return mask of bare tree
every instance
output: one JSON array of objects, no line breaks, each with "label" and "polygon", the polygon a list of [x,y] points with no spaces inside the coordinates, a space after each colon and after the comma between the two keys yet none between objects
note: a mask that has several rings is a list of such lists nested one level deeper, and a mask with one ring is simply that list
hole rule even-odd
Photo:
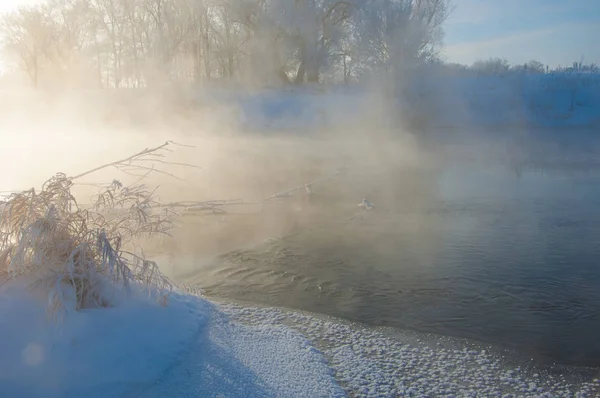
[{"label": "bare tree", "polygon": [[338,46],[343,38],[348,34],[347,24],[354,9],[354,4],[348,1],[330,0],[284,1],[282,25],[290,37],[295,48],[298,65],[294,79],[295,83],[310,82],[318,82],[322,68],[331,60],[332,50]]},{"label": "bare tree", "polygon": [[16,60],[21,70],[25,72],[29,77],[34,88],[38,88],[41,70],[45,62],[48,58],[48,53],[54,34],[54,27],[47,13],[47,7],[29,7],[17,9],[17,11],[4,17],[1,27],[4,49],[5,53]]},{"label": "bare tree", "polygon": [[448,1],[444,0],[371,0],[363,3],[354,19],[355,46],[359,49],[363,69],[371,69],[392,71],[400,68],[411,69],[432,59],[436,56],[442,43],[443,35],[442,25],[449,15],[450,9]]},{"label": "bare tree", "polygon": [[41,70],[66,79],[83,70],[98,77],[99,85],[103,87],[139,87],[163,81],[197,82],[214,79],[236,79],[257,81],[267,85],[270,81],[304,83],[338,79],[346,82],[366,71],[392,70],[415,68],[435,56],[442,39],[442,25],[449,12],[448,0],[125,0],[48,0],[45,4],[22,9],[2,19],[2,34],[5,52],[18,62],[18,68],[27,73],[36,87],[39,83]]}]

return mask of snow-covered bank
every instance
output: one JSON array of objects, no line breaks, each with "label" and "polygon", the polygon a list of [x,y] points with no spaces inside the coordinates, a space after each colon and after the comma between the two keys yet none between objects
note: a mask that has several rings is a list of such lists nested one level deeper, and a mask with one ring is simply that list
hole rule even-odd
[{"label": "snow-covered bank", "polygon": [[433,396],[438,397],[502,396],[560,397],[564,396],[593,397],[600,393],[600,382],[510,367],[503,358],[473,347],[450,347],[440,339],[410,337],[401,333],[396,336],[335,320],[287,310],[212,303],[200,298],[174,295],[166,308],[140,295],[116,308],[85,311],[69,314],[62,325],[53,325],[46,320],[42,303],[34,298],[22,286],[11,284],[0,289],[0,396],[21,397],[117,397],[202,397],[206,396],[249,397]]},{"label": "snow-covered bank", "polygon": [[39,125],[44,129],[51,125],[66,130],[72,129],[74,121],[86,126],[121,128],[125,131],[140,126],[145,134],[154,131],[180,129],[190,134],[258,131],[262,133],[269,132],[292,131],[304,134],[310,131],[346,131],[351,128],[366,133],[378,127],[405,128],[416,126],[432,128],[467,128],[490,129],[525,128],[560,129],[597,128],[600,124],[600,75],[589,73],[561,73],[536,75],[476,76],[459,77],[428,75],[425,71],[422,76],[415,76],[410,82],[410,87],[400,95],[392,96],[392,88],[378,84],[361,84],[334,86],[291,86],[258,90],[248,90],[234,87],[210,86],[177,88],[165,93],[144,89],[123,89],[116,91],[91,90],[42,95],[29,92],[3,92],[0,98],[5,125]]},{"label": "snow-covered bank", "polygon": [[198,339],[191,344],[185,356],[161,378],[151,386],[139,389],[128,396],[135,397],[238,397],[242,398],[265,397],[341,397],[346,393],[336,381],[324,357],[303,334],[284,325],[279,318],[275,317],[264,323],[240,323],[229,317],[234,314],[217,306],[212,309],[210,328]]},{"label": "snow-covered bank", "polygon": [[365,85],[357,86],[312,87],[275,90],[248,93],[223,90],[199,91],[194,94],[198,104],[213,105],[227,105],[236,109],[239,125],[251,130],[291,130],[298,131],[323,128],[341,129],[347,127],[362,127],[365,131],[381,123],[391,123],[391,127],[410,127],[416,123],[424,127],[435,128],[545,128],[590,128],[600,126],[600,74],[557,73],[540,75],[525,75],[454,77],[423,76],[412,80],[410,89],[405,97],[392,99],[381,95],[381,87]]},{"label": "snow-covered bank", "polygon": [[[415,98],[423,97],[423,108],[427,109],[428,120],[435,126],[446,127],[514,127],[518,126],[534,128],[587,128],[600,125],[600,74],[557,73],[538,75],[477,76],[462,78],[437,78],[425,79],[415,84],[414,93]],[[419,112],[419,102],[414,110]]]},{"label": "snow-covered bank", "polygon": [[120,396],[163,397],[170,396],[207,397],[211,396],[238,397],[266,396],[271,397],[329,397],[344,396],[344,391],[336,382],[322,354],[313,348],[308,340],[299,333],[282,325],[271,324],[267,326],[255,327],[229,321],[227,315],[209,302],[197,297],[174,295],[165,308],[140,292],[118,307],[67,313],[62,323],[54,324],[46,316],[43,302],[28,292],[23,284],[12,283],[0,290],[0,397],[115,397]]},{"label": "snow-covered bank", "polygon": [[176,360],[206,323],[207,304],[203,301],[189,296],[177,296],[172,298],[168,307],[161,307],[155,300],[140,292],[132,300],[125,300],[114,308],[87,310],[67,313],[61,321],[56,322],[47,316],[44,301],[30,293],[24,283],[12,282],[0,289],[0,397],[38,397],[117,396],[136,384],[149,382],[159,377],[167,365]]}]

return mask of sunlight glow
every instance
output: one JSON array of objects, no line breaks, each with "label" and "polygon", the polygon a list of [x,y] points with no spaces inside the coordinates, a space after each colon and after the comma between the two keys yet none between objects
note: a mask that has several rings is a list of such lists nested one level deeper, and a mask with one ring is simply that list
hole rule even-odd
[{"label": "sunlight glow", "polygon": [[14,10],[21,6],[24,6],[37,4],[43,2],[43,0],[0,0],[0,13],[4,13],[13,11]]}]

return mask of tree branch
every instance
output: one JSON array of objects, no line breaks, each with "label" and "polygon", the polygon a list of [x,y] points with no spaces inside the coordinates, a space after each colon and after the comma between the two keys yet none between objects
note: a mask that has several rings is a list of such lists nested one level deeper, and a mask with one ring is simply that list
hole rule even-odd
[{"label": "tree branch", "polygon": [[188,145],[178,144],[172,141],[167,141],[163,144],[154,148],[147,148],[140,152],[126,158],[102,165],[77,175],[69,178],[71,180],[75,180],[83,177],[103,169],[111,167],[115,167],[124,172],[123,167],[132,167],[136,169],[147,170],[150,172],[155,172],[165,174],[178,179],[180,178],[166,172],[153,168],[132,164],[132,162],[137,161],[149,160],[168,164],[176,164],[182,166],[200,168],[198,166],[182,163],[172,163],[155,159],[145,159],[143,158],[153,154],[156,155],[156,152],[162,150],[170,150],[166,147],[173,145],[189,147],[194,147]]}]

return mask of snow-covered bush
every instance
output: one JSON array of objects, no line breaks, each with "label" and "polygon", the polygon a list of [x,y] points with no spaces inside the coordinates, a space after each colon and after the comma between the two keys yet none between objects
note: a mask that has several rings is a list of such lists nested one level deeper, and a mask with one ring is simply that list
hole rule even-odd
[{"label": "snow-covered bush", "polygon": [[[5,279],[27,276],[33,280],[32,286],[38,290],[43,289],[48,295],[48,309],[51,315],[58,315],[69,306],[76,309],[113,306],[117,298],[129,293],[134,285],[145,288],[165,303],[167,295],[174,287],[173,283],[161,273],[156,263],[145,259],[142,251],[136,250],[136,245],[141,239],[158,234],[167,234],[173,227],[175,212],[157,202],[153,191],[140,182],[126,187],[116,179],[92,198],[92,205],[83,207],[79,205],[72,193],[73,180],[79,177],[68,177],[64,174],[57,174],[45,183],[39,193],[33,189],[11,195],[0,203],[0,274]],[[136,161],[154,151],[147,150],[126,160],[107,165],[119,168],[125,166],[146,169],[146,166],[136,166]]]}]

